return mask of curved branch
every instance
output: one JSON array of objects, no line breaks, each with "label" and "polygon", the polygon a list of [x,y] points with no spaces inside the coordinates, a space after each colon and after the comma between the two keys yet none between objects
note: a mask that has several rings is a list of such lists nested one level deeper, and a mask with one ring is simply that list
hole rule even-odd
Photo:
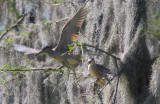
[{"label": "curved branch", "polygon": [[26,16],[27,15],[24,15],[20,18],[19,18],[17,22],[11,26],[10,27],[10,28],[6,30],[3,34],[1,34],[0,38],[0,42],[4,36],[11,30],[17,26]]},{"label": "curved branch", "polygon": [[95,46],[87,44],[88,43],[84,43],[83,47],[84,46],[91,47],[96,49],[97,50],[107,54],[108,55],[120,61],[121,59],[117,56],[108,52],[105,51]]}]

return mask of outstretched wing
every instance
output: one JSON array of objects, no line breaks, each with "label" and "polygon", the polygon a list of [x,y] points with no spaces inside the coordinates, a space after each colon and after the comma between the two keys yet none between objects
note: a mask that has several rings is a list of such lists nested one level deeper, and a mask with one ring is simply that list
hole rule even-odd
[{"label": "outstretched wing", "polygon": [[79,9],[79,10],[70,21],[69,19],[64,26],[63,30],[62,31],[62,32],[58,45],[56,49],[61,50],[59,51],[65,52],[69,50],[68,45],[68,44],[72,44],[73,41],[77,40],[79,33],[80,27],[81,29],[82,24],[85,19],[87,15],[87,8],[86,10],[85,6],[84,6]]},{"label": "outstretched wing", "polygon": [[21,45],[14,44],[13,46],[15,50],[22,52],[25,52],[27,54],[38,53],[39,51],[39,50],[31,48]]}]

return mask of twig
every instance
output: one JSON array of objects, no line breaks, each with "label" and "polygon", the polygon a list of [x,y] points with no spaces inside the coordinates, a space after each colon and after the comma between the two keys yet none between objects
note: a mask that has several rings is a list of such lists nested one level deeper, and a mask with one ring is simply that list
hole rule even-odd
[{"label": "twig", "polygon": [[86,79],[91,77],[89,76],[81,78],[80,78],[76,80],[78,82],[83,79]]},{"label": "twig", "polygon": [[57,23],[62,21],[66,21],[70,19],[71,18],[63,18],[65,19],[61,19],[54,21]]},{"label": "twig", "polygon": [[0,36],[0,42],[4,36],[11,30],[17,26],[26,16],[27,15],[23,15],[20,19],[17,19],[19,20],[8,29]]},{"label": "twig", "polygon": [[87,0],[84,5],[86,5],[89,0]]},{"label": "twig", "polygon": [[82,93],[81,96],[84,97],[82,96],[87,96],[93,99],[94,97],[86,93]]},{"label": "twig", "polygon": [[[119,74],[118,77],[116,87],[115,94],[114,95],[113,104],[115,104],[117,95],[118,88],[119,80]],[[115,60],[116,62],[117,72],[119,68],[118,69],[118,65],[117,60]]]},{"label": "twig", "polygon": [[119,75],[118,77],[116,87],[115,93],[113,101],[113,104],[115,104],[116,100],[117,93],[118,89],[119,79]]},{"label": "twig", "polygon": [[95,46],[87,44],[88,43],[84,43],[83,47],[84,46],[95,48],[95,49],[107,54],[108,55],[114,58],[115,59],[119,60],[120,62],[120,58],[119,57],[115,55],[105,51]]},{"label": "twig", "polygon": [[112,100],[113,95],[114,91],[114,88],[111,92],[111,95],[109,99],[108,104],[110,104],[110,103]]},{"label": "twig", "polygon": [[27,69],[29,70],[25,69],[24,70],[22,69],[7,70],[4,70],[4,69],[0,71],[8,72],[7,71],[11,72],[14,71],[25,71],[23,72],[30,71],[42,71],[40,70],[47,71],[57,71],[63,67],[65,66],[61,66],[55,69],[49,68],[44,69],[46,68],[40,69],[41,68],[37,68]]},{"label": "twig", "polygon": [[117,74],[113,76],[113,78],[108,81],[99,92],[102,92],[105,87],[117,76],[121,76],[119,75],[125,70],[122,70],[117,73]]},{"label": "twig", "polygon": [[119,74],[116,74],[113,78],[108,81],[99,92],[100,94],[106,86]]}]

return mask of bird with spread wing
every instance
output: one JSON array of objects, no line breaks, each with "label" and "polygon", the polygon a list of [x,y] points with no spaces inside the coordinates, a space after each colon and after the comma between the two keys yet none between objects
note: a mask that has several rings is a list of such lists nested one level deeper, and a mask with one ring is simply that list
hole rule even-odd
[{"label": "bird with spread wing", "polygon": [[28,54],[36,53],[35,54],[37,55],[42,54],[46,54],[60,62],[66,67],[73,70],[75,77],[76,75],[75,71],[74,69],[78,66],[81,61],[81,56],[79,55],[73,55],[66,53],[69,49],[68,45],[73,43],[73,41],[77,40],[79,33],[81,27],[87,15],[87,10],[84,4],[78,11],[73,17],[73,18],[67,21],[63,28],[60,39],[58,45],[54,48],[50,48],[52,47],[47,46],[41,50],[39,50],[35,49],[20,45],[14,44],[13,46],[15,50],[27,53]]}]

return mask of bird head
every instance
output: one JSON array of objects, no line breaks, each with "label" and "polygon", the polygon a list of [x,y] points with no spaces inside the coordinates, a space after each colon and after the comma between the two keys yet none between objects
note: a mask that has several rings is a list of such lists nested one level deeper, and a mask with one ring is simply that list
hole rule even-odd
[{"label": "bird head", "polygon": [[47,46],[45,47],[39,52],[34,55],[36,56],[41,54],[45,54],[49,53],[50,50],[52,50],[51,47]]},{"label": "bird head", "polygon": [[88,60],[88,65],[94,63],[95,63],[95,62],[94,58],[92,58]]}]

